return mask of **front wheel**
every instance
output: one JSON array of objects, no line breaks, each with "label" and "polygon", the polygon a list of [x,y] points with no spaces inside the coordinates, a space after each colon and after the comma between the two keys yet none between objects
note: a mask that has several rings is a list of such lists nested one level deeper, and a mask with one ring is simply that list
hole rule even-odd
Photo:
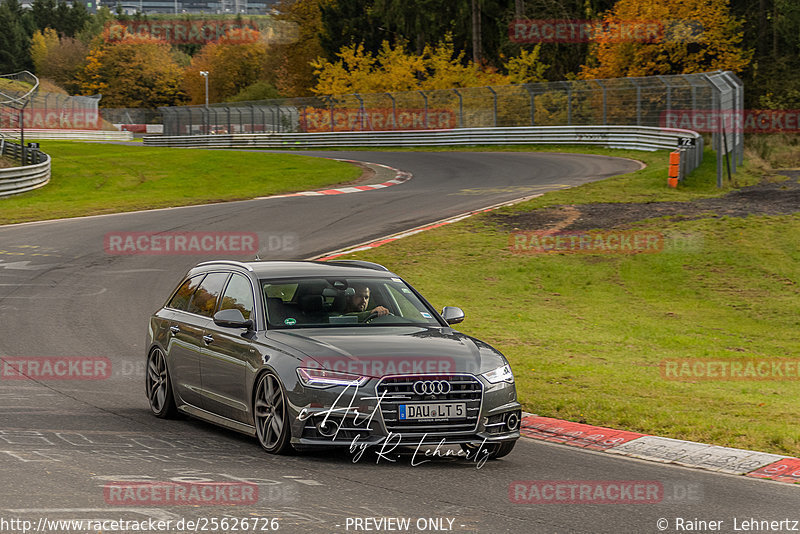
[{"label": "front wheel", "polygon": [[488,459],[491,460],[497,459],[508,455],[513,449],[517,441],[511,441],[509,442],[504,442],[497,444],[479,445],[481,446],[470,444],[461,444],[462,450],[472,456],[478,454],[485,454],[481,449],[485,448],[488,452]]},{"label": "front wheel", "polygon": [[289,452],[291,448],[290,441],[290,429],[288,419],[288,412],[285,394],[282,386],[276,375],[270,371],[260,376],[257,383],[254,404],[254,418],[259,442],[266,451],[273,454],[283,454]]}]

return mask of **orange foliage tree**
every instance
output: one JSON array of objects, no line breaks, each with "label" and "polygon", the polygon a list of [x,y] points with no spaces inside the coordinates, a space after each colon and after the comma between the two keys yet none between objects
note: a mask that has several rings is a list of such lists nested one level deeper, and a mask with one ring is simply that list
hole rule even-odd
[{"label": "orange foliage tree", "polygon": [[320,35],[323,30],[320,5],[330,4],[333,0],[282,0],[276,7],[280,13],[276,18],[281,37],[270,40],[266,68],[266,78],[285,96],[309,96],[314,83],[314,67],[310,64],[324,52],[320,42]]},{"label": "orange foliage tree", "polygon": [[604,18],[607,23],[621,23],[633,21],[656,22],[661,29],[658,36],[651,42],[601,37],[593,47],[586,65],[582,66],[581,77],[588,78],[634,77],[669,74],[681,74],[711,71],[719,69],[742,72],[749,63],[752,53],[742,47],[742,36],[741,23],[732,16],[728,0],[619,0]]},{"label": "orange foliage tree", "polygon": [[208,71],[209,102],[213,103],[227,100],[241,92],[242,90],[264,78],[264,69],[268,46],[261,40],[258,32],[246,28],[242,30],[232,31],[218,41],[205,45],[198,54],[193,57],[191,63],[184,71],[184,88],[190,99],[192,104],[202,104],[205,100],[205,81],[199,71]]},{"label": "orange foliage tree", "polygon": [[[89,53],[86,66],[78,75],[78,81],[81,91],[85,94],[103,94],[101,104],[105,107],[131,107],[154,108],[160,106],[179,105],[185,101],[185,95],[181,89],[182,71],[173,58],[170,45],[159,39],[128,34],[124,28],[119,26],[112,26],[104,31],[101,39],[95,40]],[[118,38],[108,39],[111,31]]]}]

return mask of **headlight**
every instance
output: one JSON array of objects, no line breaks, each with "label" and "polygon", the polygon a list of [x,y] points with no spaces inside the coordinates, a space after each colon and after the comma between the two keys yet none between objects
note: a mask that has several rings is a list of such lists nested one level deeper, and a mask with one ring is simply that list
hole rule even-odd
[{"label": "headlight", "polygon": [[491,383],[497,383],[501,382],[514,383],[514,377],[510,365],[505,365],[488,372],[482,374],[483,377],[487,379]]},{"label": "headlight", "polygon": [[351,386],[349,385],[362,386],[369,380],[369,377],[323,369],[307,368],[298,368],[297,373],[300,380],[305,386],[324,388],[334,386]]}]

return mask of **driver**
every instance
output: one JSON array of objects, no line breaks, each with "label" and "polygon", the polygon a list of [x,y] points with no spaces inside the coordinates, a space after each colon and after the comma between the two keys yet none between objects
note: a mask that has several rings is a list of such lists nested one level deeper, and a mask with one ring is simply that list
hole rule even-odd
[{"label": "driver", "polygon": [[370,310],[367,308],[370,297],[370,291],[369,287],[363,284],[355,284],[351,286],[354,289],[355,293],[346,297],[346,306],[343,314],[357,315],[359,322],[364,322],[370,315],[383,316],[390,313],[388,309],[382,306],[378,306]]}]

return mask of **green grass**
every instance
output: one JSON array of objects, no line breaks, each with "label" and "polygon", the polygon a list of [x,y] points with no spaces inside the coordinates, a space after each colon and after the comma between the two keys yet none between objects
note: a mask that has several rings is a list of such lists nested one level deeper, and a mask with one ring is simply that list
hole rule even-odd
[{"label": "green grass", "polygon": [[[798,381],[673,381],[662,378],[659,364],[666,359],[704,359],[708,360],[797,358],[800,340],[800,256],[796,236],[800,234],[800,215],[710,219],[676,222],[652,219],[636,227],[691,236],[688,247],[669,247],[660,254],[618,255],[557,254],[521,255],[510,253],[508,233],[485,214],[350,256],[385,264],[420,289],[436,306],[455,305],[465,308],[467,319],[458,329],[492,343],[508,357],[515,371],[520,400],[528,411],[553,417],[683,439],[795,455],[800,454],[800,429],[796,423],[800,398]],[[706,163],[677,191],[666,190],[666,165],[545,195],[536,200],[505,209],[508,213],[556,204],[598,201],[687,200],[716,194],[714,168]],[[751,181],[746,171],[738,180]]]},{"label": "green grass", "polygon": [[90,143],[42,141],[42,149],[52,157],[52,176],[49,184],[35,191],[0,199],[0,224],[175,206],[244,199],[267,195],[318,188],[353,180],[361,176],[360,168],[346,163],[291,154],[271,154],[248,152],[212,151]]}]

